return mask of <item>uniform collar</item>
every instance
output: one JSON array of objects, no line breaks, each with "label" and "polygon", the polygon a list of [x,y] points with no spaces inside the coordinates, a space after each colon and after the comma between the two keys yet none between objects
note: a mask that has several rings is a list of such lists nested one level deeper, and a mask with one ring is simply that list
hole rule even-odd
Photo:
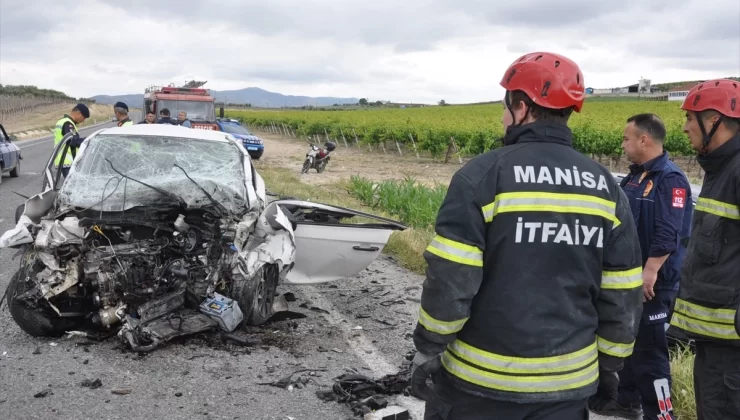
[{"label": "uniform collar", "polygon": [[703,169],[707,172],[717,172],[723,169],[725,165],[740,149],[740,132],[724,144],[715,150],[705,155],[698,155],[697,160]]},{"label": "uniform collar", "polygon": [[531,142],[542,142],[555,143],[572,146],[572,132],[569,127],[565,125],[547,122],[533,122],[513,128],[505,137],[504,144],[510,145],[518,143]]},{"label": "uniform collar", "polygon": [[125,123],[131,121],[128,117],[124,119],[119,121],[118,123],[118,127],[120,127]]},{"label": "uniform collar", "polygon": [[640,165],[638,164],[631,164],[629,167],[631,174],[646,172],[651,172],[660,171],[665,163],[669,158],[668,154],[665,150],[662,154]]}]

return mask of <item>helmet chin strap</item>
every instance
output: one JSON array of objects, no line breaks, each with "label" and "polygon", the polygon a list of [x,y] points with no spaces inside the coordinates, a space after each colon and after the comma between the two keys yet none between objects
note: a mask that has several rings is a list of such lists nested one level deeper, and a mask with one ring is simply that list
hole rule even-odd
[{"label": "helmet chin strap", "polygon": [[723,115],[720,115],[718,120],[713,124],[711,129],[709,133],[707,134],[703,121],[701,117],[700,112],[695,112],[695,116],[701,132],[702,133],[703,143],[701,151],[700,149],[700,154],[708,154],[708,146],[713,136],[716,132],[718,128],[724,117]]},{"label": "helmet chin strap", "polygon": [[526,119],[530,111],[530,107],[528,105],[522,120],[518,123],[516,123],[516,118],[513,111],[511,104],[510,97],[511,92],[507,91],[504,99],[506,106],[512,117],[513,123],[506,128],[506,134],[508,135],[513,129],[522,125]]}]

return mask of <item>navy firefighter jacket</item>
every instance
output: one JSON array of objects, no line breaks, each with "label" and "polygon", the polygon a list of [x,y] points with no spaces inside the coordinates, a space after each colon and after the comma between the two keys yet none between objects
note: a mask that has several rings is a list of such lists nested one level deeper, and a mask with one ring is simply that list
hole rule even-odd
[{"label": "navy firefighter jacket", "polygon": [[693,210],[691,190],[687,177],[669,158],[669,154],[665,151],[662,155],[641,165],[634,164],[630,165],[630,173],[622,180],[620,184],[629,200],[640,240],[643,267],[649,258],[670,255],[659,271],[654,290],[662,290],[677,291],[679,286],[680,270],[686,251],[686,244],[690,235]]}]

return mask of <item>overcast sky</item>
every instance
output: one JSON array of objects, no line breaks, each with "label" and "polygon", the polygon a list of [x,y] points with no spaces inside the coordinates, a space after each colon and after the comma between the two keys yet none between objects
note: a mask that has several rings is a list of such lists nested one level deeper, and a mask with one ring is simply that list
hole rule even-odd
[{"label": "overcast sky", "polygon": [[236,89],[253,86],[285,94],[316,96],[365,97],[369,99],[434,103],[441,99],[454,103],[500,100],[504,91],[497,85],[507,65],[521,54],[540,50],[558,52],[573,58],[583,69],[587,86],[600,88],[630,85],[645,77],[656,83],[740,75],[740,0],[725,0],[335,0],[184,0],[169,2],[150,0],[0,0],[0,84],[29,84],[61,90],[76,97],[103,94],[141,93],[148,84],[182,83],[189,79],[208,80],[206,87],[217,90]]}]

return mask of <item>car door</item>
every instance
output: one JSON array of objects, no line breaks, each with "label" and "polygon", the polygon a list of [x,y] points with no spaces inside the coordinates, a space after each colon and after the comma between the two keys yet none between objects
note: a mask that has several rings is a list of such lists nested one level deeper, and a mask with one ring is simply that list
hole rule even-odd
[{"label": "car door", "polygon": [[[295,265],[287,275],[286,283],[301,284],[325,283],[355,276],[365,269],[379,256],[393,232],[405,230],[406,226],[396,221],[350,209],[318,203],[296,200],[277,200],[273,202],[294,216],[296,225],[294,232],[296,243]],[[368,223],[345,223],[355,217],[370,219]]]},{"label": "car door", "polygon": [[0,176],[7,170],[13,167],[10,154],[10,150],[7,143],[6,143],[5,139],[0,139]]},{"label": "car door", "polygon": [[43,180],[42,191],[46,191],[52,189],[52,185],[55,185],[54,189],[58,190],[62,185],[64,178],[61,170],[61,166],[57,168],[54,164],[57,156],[61,154],[61,160],[65,159],[65,156],[70,154],[71,152],[67,146],[74,134],[73,131],[64,136],[62,140],[54,149],[47,163],[44,173]]}]

